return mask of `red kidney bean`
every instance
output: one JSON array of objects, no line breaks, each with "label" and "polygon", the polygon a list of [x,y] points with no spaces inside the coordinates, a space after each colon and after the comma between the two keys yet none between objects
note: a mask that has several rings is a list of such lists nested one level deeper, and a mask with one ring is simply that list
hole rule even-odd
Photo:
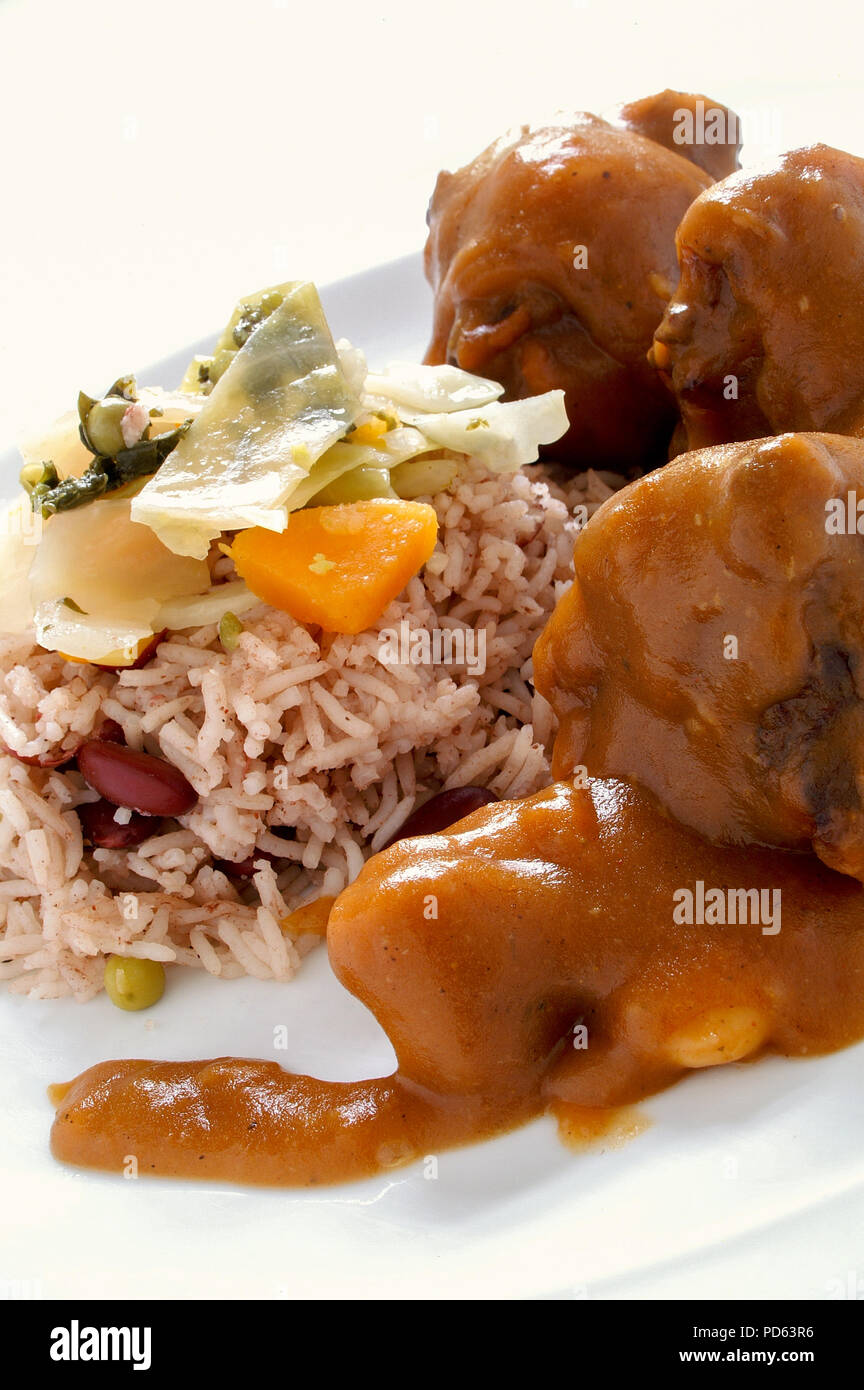
[{"label": "red kidney bean", "polygon": [[242,861],[236,861],[214,860],[214,867],[230,877],[242,879],[248,879],[252,877],[255,871],[255,864],[262,859],[272,863],[277,862],[275,856],[268,852],[256,851]]},{"label": "red kidney bean", "polygon": [[119,745],[98,740],[85,741],[78,753],[78,767],[85,781],[106,800],[117,806],[124,806],[147,815],[174,817],[190,811],[197,801],[197,794],[181,771],[163,759]]},{"label": "red kidney bean", "polygon": [[[65,766],[75,760],[83,741],[79,738],[72,750],[52,750],[40,755],[26,756],[17,753],[2,744],[0,746],[4,752],[27,765],[39,767],[48,770]],[[124,744],[125,740],[121,726],[114,720],[106,719],[94,734],[94,739]]]},{"label": "red kidney bean", "polygon": [[94,734],[94,738],[100,741],[109,742],[119,744],[125,744],[125,737],[121,725],[113,719],[105,719]]},{"label": "red kidney bean", "polygon": [[[214,860],[214,867],[230,877],[245,879],[252,877],[255,871],[255,861],[264,859],[272,863],[283,863],[285,858],[267,851],[256,850],[242,861]],[[296,836],[296,828],[291,826],[271,826],[267,828],[271,835],[284,840],[294,840]]]},{"label": "red kidney bean", "polygon": [[52,750],[41,755],[29,756],[22,755],[2,744],[3,751],[26,765],[46,769],[53,769],[61,767],[73,761],[77,755],[78,747],[70,751]]},{"label": "red kidney bean", "polygon": [[384,849],[404,838],[441,832],[481,807],[498,801],[498,797],[488,789],[475,786],[465,786],[442,791],[411,813],[401,827],[387,842]]},{"label": "red kidney bean", "polygon": [[127,824],[120,824],[114,818],[117,807],[103,798],[95,802],[83,804],[76,809],[85,839],[97,848],[122,849],[140,844],[158,829],[159,819],[133,812]]}]

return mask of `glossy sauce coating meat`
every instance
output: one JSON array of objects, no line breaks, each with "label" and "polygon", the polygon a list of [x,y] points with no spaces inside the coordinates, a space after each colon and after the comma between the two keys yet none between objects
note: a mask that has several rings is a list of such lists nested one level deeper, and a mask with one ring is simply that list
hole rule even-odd
[{"label": "glossy sauce coating meat", "polygon": [[598,776],[625,776],[651,789],[674,816],[712,840],[814,849],[831,866],[864,879],[864,537],[848,530],[848,493],[864,498],[864,443],[837,436],[806,434],[718,447],[688,454],[626,489],[597,512],[576,541],[574,586],[559,603],[535,650],[535,679],[562,719],[554,754],[554,772],[562,777],[579,765]]},{"label": "glossy sauce coating meat", "polygon": [[[710,847],[666,817],[651,796],[618,782],[600,781],[584,790],[560,783],[526,800],[483,807],[448,833],[400,842],[372,859],[336,903],[327,929],[330,959],[338,978],[374,1012],[394,1044],[400,1068],[393,1078],[337,1084],[285,1073],[275,1062],[234,1059],[181,1063],[122,1061],[99,1064],[63,1091],[52,1135],[53,1153],[67,1162],[119,1170],[132,1152],[142,1173],[274,1184],[325,1183],[361,1177],[443,1148],[509,1128],[548,1108],[566,1117],[573,1109],[621,1106],[667,1086],[688,1069],[754,1055],[768,1046],[793,1056],[835,1049],[864,1033],[864,888],[824,867],[813,855]],[[751,892],[772,905],[759,923],[737,908],[735,921],[674,919],[682,889],[698,901],[700,881],[705,891]]]},{"label": "glossy sauce coating meat", "polygon": [[564,388],[571,429],[554,448],[554,458],[576,467],[608,467],[631,473],[663,461],[678,414],[666,388],[645,357],[678,277],[674,241],[676,228],[689,205],[712,182],[709,175],[680,153],[630,130],[581,112],[561,125],[523,128],[498,140],[463,170],[440,173],[429,208],[426,271],[435,293],[434,331],[426,360],[435,363],[449,361],[502,382],[507,398],[518,398]]},{"label": "glossy sauce coating meat", "polygon": [[667,89],[660,93],[623,105],[617,113],[616,123],[659,144],[689,159],[716,180],[723,179],[738,169],[740,148],[740,121],[735,112],[704,96]]},{"label": "glossy sauce coating meat", "polygon": [[765,170],[742,171],[704,191],[685,214],[677,234],[680,281],[657,331],[652,358],[674,390],[686,429],[682,447],[693,448],[795,430],[863,434],[864,426],[864,160],[821,144],[786,154]]}]

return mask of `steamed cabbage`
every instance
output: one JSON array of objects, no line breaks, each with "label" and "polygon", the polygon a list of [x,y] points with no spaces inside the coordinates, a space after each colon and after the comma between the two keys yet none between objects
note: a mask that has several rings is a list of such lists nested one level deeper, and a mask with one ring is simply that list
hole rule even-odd
[{"label": "steamed cabbage", "polygon": [[77,612],[60,598],[40,603],[35,610],[35,625],[37,642],[47,650],[60,652],[76,660],[116,665],[132,664],[142,648],[154,635],[150,624]]},{"label": "steamed cabbage", "polygon": [[216,585],[204,594],[170,600],[162,605],[154,621],[155,630],[168,629],[172,630],[200,627],[219,622],[228,612],[240,616],[259,604],[260,600],[253,594],[241,580]]},{"label": "steamed cabbage", "polygon": [[133,519],[147,525],[177,554],[205,558],[210,544],[222,531],[261,526],[281,532],[286,524],[286,502],[325,451],[344,435],[360,411],[360,402],[349,386],[314,286],[306,282],[282,287],[283,301],[255,328],[216,383],[186,435],[133,502]]},{"label": "steamed cabbage", "polygon": [[479,409],[433,414],[401,411],[401,418],[421,431],[430,444],[471,455],[494,472],[511,472],[538,459],[539,445],[555,442],[568,428],[563,390],[553,390],[542,395],[509,402],[495,401]]},{"label": "steamed cabbage", "polygon": [[499,398],[505,389],[497,382],[474,375],[458,367],[447,364],[431,365],[396,362],[377,373],[371,372],[366,376],[365,391],[372,396],[380,396],[399,407],[430,412],[451,412],[483,406]]},{"label": "steamed cabbage", "polygon": [[130,500],[107,497],[80,509],[59,513],[44,523],[42,539],[35,553],[29,578],[33,607],[59,598],[69,600],[82,612],[143,629],[151,623],[163,601],[198,594],[210,587],[210,572],[205,562],[171,553],[150,529],[130,519]]}]

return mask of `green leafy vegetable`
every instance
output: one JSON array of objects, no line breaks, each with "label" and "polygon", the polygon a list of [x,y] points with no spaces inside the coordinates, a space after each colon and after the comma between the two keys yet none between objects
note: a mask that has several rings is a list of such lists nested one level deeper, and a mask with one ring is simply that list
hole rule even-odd
[{"label": "green leafy vegetable", "polygon": [[122,485],[135,479],[154,474],[190,428],[192,421],[188,419],[173,429],[150,438],[143,439],[133,445],[118,452],[112,461],[118,485]]},{"label": "green leafy vegetable", "polygon": [[[79,434],[82,444],[94,457],[88,468],[79,476],[71,476],[61,480],[53,463],[27,464],[20,474],[20,482],[30,496],[33,509],[46,517],[82,506],[117,490],[136,491],[143,480],[155,473],[189,428],[191,418],[151,438],[149,422],[141,439],[127,447],[122,433],[122,420],[130,405],[139,403],[134,376],[117,378],[102,398],[94,398],[82,391],[78,398]],[[151,419],[164,415],[160,407],[152,406],[144,410]]]},{"label": "green leafy vegetable", "polygon": [[51,489],[59,483],[59,476],[52,461],[26,464],[22,469],[19,475],[20,484],[31,497],[37,489]]},{"label": "green leafy vegetable", "polygon": [[59,481],[52,464],[43,465],[45,478],[29,486],[23,475],[33,469],[33,465],[22,471],[22,483],[29,492],[34,510],[41,511],[44,518],[85,505],[105,495],[153,475],[186,432],[191,422],[187,421],[172,430],[151,438],[143,439],[131,447],[120,449],[114,458],[98,456],[82,475]]},{"label": "green leafy vegetable", "polygon": [[169,548],[181,555],[206,556],[210,541],[224,531],[256,526],[283,531],[294,491],[307,480],[316,462],[343,436],[362,408],[346,377],[314,285],[302,282],[278,287],[282,302],[255,328],[211,392],[182,442],[133,502],[132,519],[150,526]]},{"label": "green leafy vegetable", "polygon": [[97,459],[79,478],[72,477],[59,482],[55,485],[40,484],[31,490],[30,496],[35,511],[40,511],[44,518],[82,506],[103,496],[109,489],[109,479],[102,460]]},{"label": "green leafy vegetable", "polygon": [[230,328],[232,341],[238,350],[244,346],[254,329],[262,323],[283,301],[283,293],[279,290],[266,290],[239,305],[235,311],[235,321]]},{"label": "green leafy vegetable", "polygon": [[237,304],[229,321],[219,338],[211,356],[197,356],[186,371],[181,390],[192,391],[212,388],[231,364],[238,351],[243,348],[254,330],[282,304],[286,290],[293,287],[289,284],[263,290]]}]

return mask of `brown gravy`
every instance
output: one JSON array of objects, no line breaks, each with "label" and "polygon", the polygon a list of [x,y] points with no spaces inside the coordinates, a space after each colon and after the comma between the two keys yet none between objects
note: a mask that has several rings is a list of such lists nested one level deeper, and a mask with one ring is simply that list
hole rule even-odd
[{"label": "brown gravy", "polygon": [[[666,816],[652,796],[618,781],[594,781],[587,790],[561,782],[523,801],[484,807],[447,833],[401,842],[369,861],[356,883],[337,900],[328,927],[329,956],[337,975],[376,1015],[395,1046],[400,1068],[392,1078],[336,1084],[287,1073],[272,1061],[110,1062],[93,1067],[61,1092],[51,1140],[54,1155],[65,1162],[119,1171],[133,1155],[140,1173],[281,1185],[323,1184],[360,1178],[440,1150],[506,1130],[550,1109],[577,1140],[610,1115],[669,1085],[691,1069],[773,1050],[794,1057],[829,1052],[864,1036],[864,888],[808,854],[710,846]],[[735,890],[765,890],[766,915],[779,892],[780,920],[737,923],[675,921],[692,893],[695,916],[729,915]]]}]

